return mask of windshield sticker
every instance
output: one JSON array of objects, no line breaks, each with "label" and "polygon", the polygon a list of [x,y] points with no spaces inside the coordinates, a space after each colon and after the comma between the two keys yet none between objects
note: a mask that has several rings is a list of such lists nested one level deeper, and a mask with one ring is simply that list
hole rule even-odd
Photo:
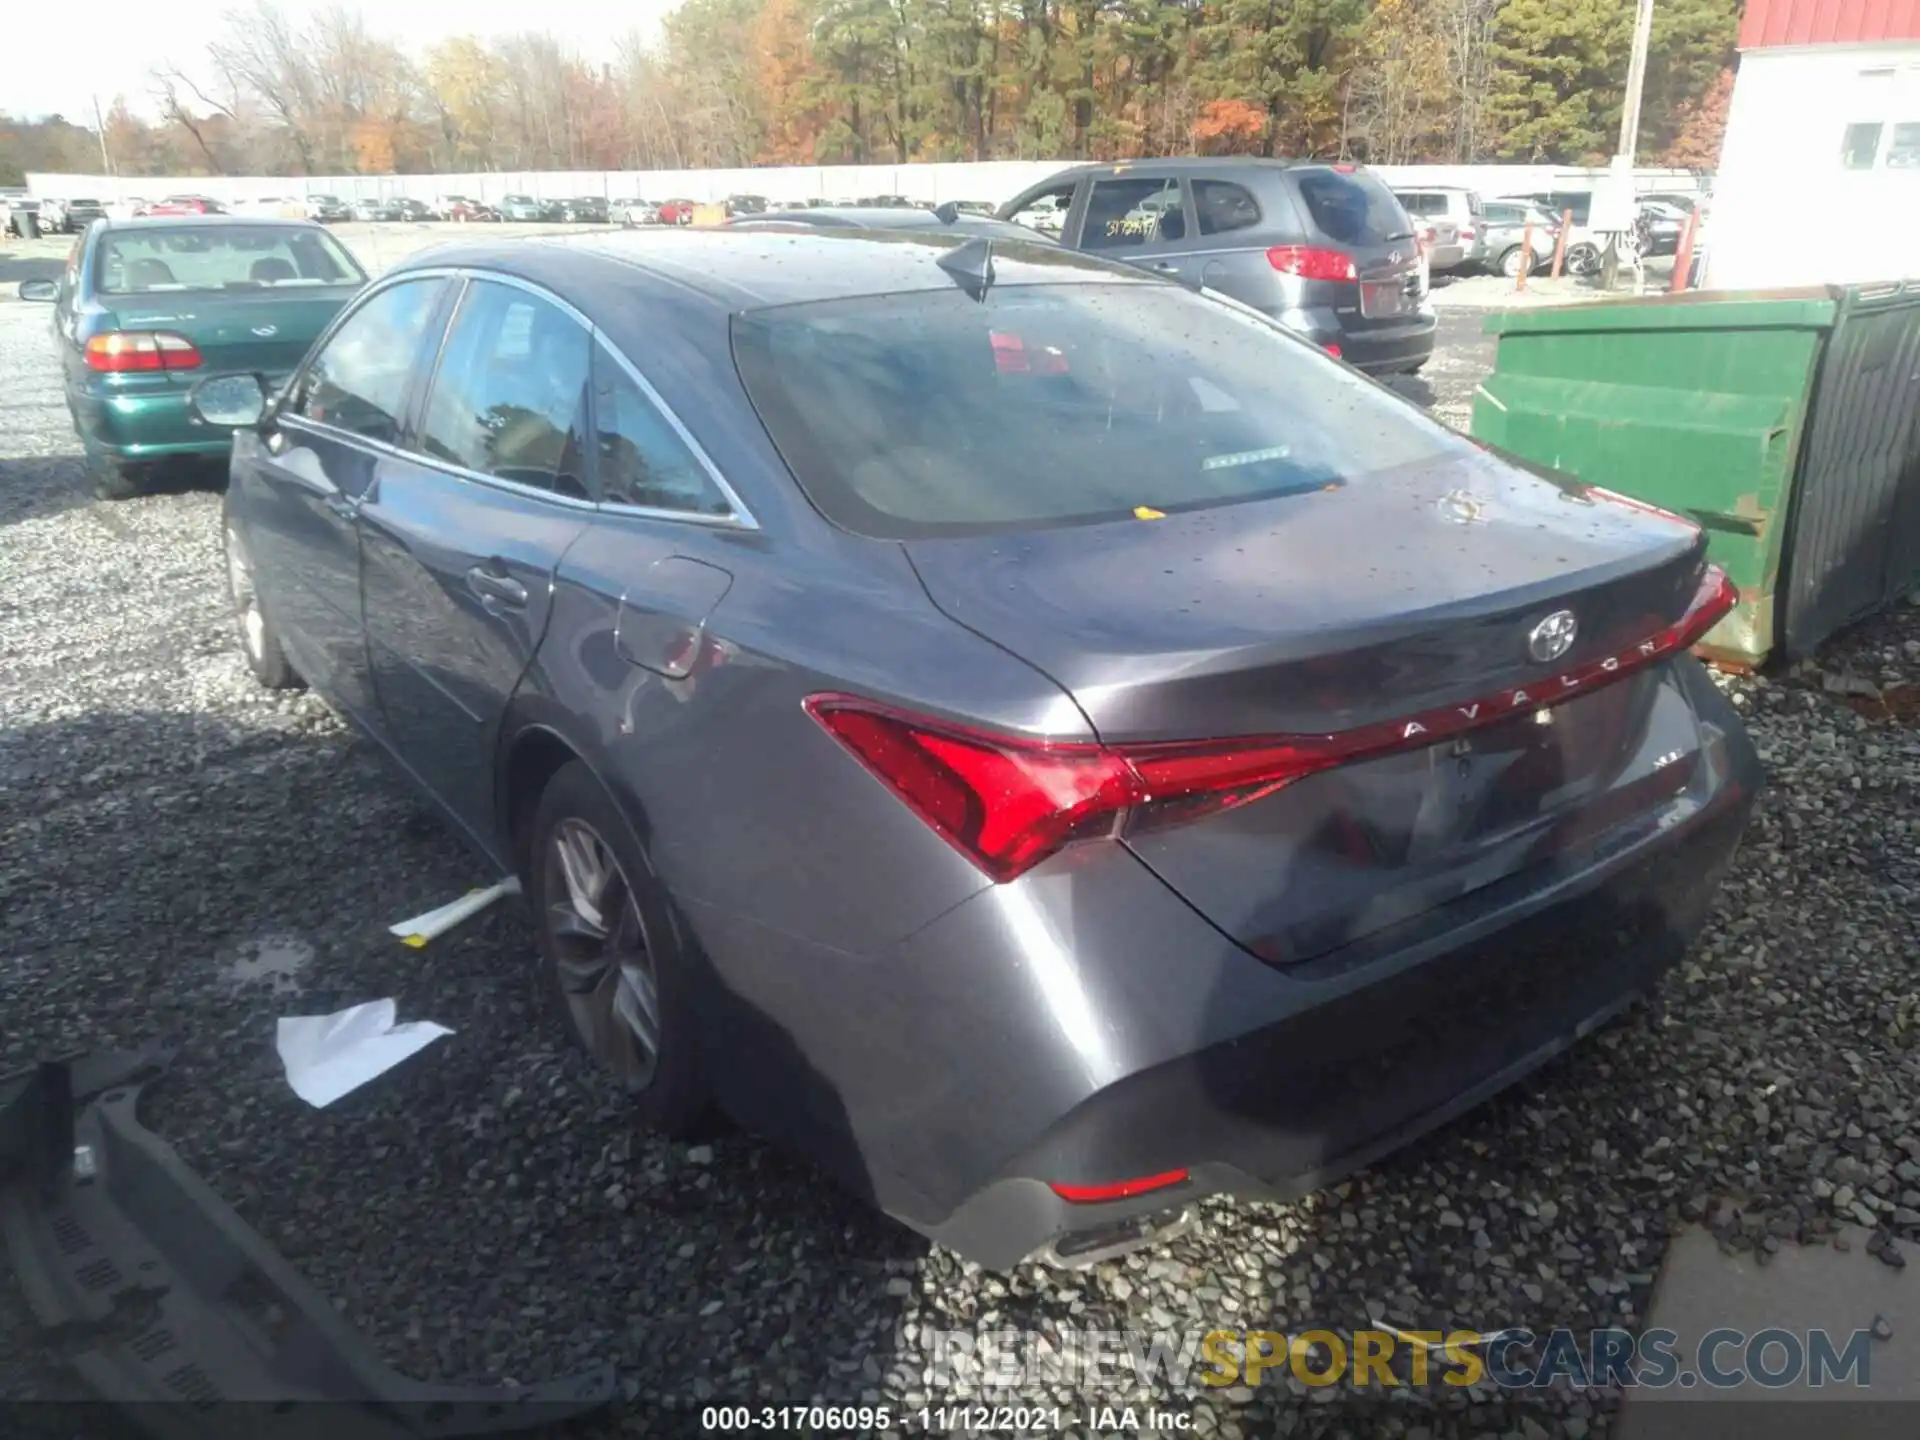
[{"label": "windshield sticker", "polygon": [[1262,449],[1208,457],[1203,461],[1202,469],[1208,471],[1288,459],[1292,453],[1289,446],[1276,446]]}]

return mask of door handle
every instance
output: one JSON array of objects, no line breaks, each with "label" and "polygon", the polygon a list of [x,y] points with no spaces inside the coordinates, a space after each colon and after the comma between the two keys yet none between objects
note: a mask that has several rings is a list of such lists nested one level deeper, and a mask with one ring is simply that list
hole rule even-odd
[{"label": "door handle", "polygon": [[478,565],[467,570],[467,577],[470,587],[482,600],[517,608],[526,606],[529,594],[523,584],[489,565]]}]

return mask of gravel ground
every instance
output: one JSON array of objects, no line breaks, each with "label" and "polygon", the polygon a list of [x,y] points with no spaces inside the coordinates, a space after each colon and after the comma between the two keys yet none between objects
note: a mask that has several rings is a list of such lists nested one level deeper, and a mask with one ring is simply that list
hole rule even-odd
[{"label": "gravel ground", "polygon": [[[1858,713],[1813,670],[1779,681],[1729,680],[1773,779],[1708,935],[1654,1002],[1499,1099],[1338,1188],[1286,1207],[1207,1205],[1201,1228],[1169,1246],[1082,1274],[982,1275],[842,1197],[805,1165],[738,1133],[690,1148],[636,1135],[619,1100],[559,1040],[530,986],[531,930],[505,907],[419,953],[396,947],[384,926],[474,884],[476,865],[312,697],[267,695],[249,683],[222,611],[212,484],[112,506],[86,498],[40,307],[0,306],[0,717],[0,1067],[68,1046],[135,1045],[164,1032],[184,1047],[147,1118],[405,1370],[425,1378],[532,1381],[610,1359],[628,1379],[628,1402],[595,1432],[683,1433],[702,1402],[939,1404],[968,1392],[929,1386],[927,1330],[1357,1328],[1376,1316],[1413,1330],[1638,1323],[1671,1229],[1701,1218],[1740,1248],[1822,1236],[1843,1220],[1920,1241],[1920,1001],[1915,814],[1920,734]],[[1279,1383],[1255,1393],[1159,1389],[1210,1434],[1337,1433],[1606,1434],[1616,1397],[1563,1390],[1527,1400],[1442,1390],[1387,1406]],[[326,1112],[310,1111],[287,1091],[272,1049],[273,1020],[383,995],[458,1032]],[[1823,669],[1881,683],[1920,677],[1920,610],[1902,609],[1835,643]],[[1415,395],[1457,420],[1486,357],[1474,312],[1448,312],[1440,355]],[[9,1281],[0,1286],[0,1400],[71,1393],[36,1353]],[[1063,1405],[1146,1397],[1129,1389],[1028,1394]]]}]

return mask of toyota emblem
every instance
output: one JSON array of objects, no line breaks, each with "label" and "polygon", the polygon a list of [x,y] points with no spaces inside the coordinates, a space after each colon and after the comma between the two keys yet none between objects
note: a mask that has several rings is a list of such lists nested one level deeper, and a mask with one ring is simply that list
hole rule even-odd
[{"label": "toyota emblem", "polygon": [[1578,629],[1576,617],[1571,610],[1560,610],[1549,615],[1536,624],[1529,633],[1527,639],[1528,653],[1535,662],[1548,663],[1559,660],[1572,648]]},{"label": "toyota emblem", "polygon": [[1403,258],[1402,254],[1397,249],[1389,252],[1388,258],[1390,263],[1397,264],[1401,262]]}]

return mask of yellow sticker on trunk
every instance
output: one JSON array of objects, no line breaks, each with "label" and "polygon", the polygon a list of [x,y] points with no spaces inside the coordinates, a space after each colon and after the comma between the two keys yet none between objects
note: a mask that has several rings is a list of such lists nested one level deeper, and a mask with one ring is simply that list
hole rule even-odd
[{"label": "yellow sticker on trunk", "polygon": [[1143,520],[1156,520],[1165,518],[1165,512],[1145,505],[1135,506],[1133,513],[1136,518]]}]

